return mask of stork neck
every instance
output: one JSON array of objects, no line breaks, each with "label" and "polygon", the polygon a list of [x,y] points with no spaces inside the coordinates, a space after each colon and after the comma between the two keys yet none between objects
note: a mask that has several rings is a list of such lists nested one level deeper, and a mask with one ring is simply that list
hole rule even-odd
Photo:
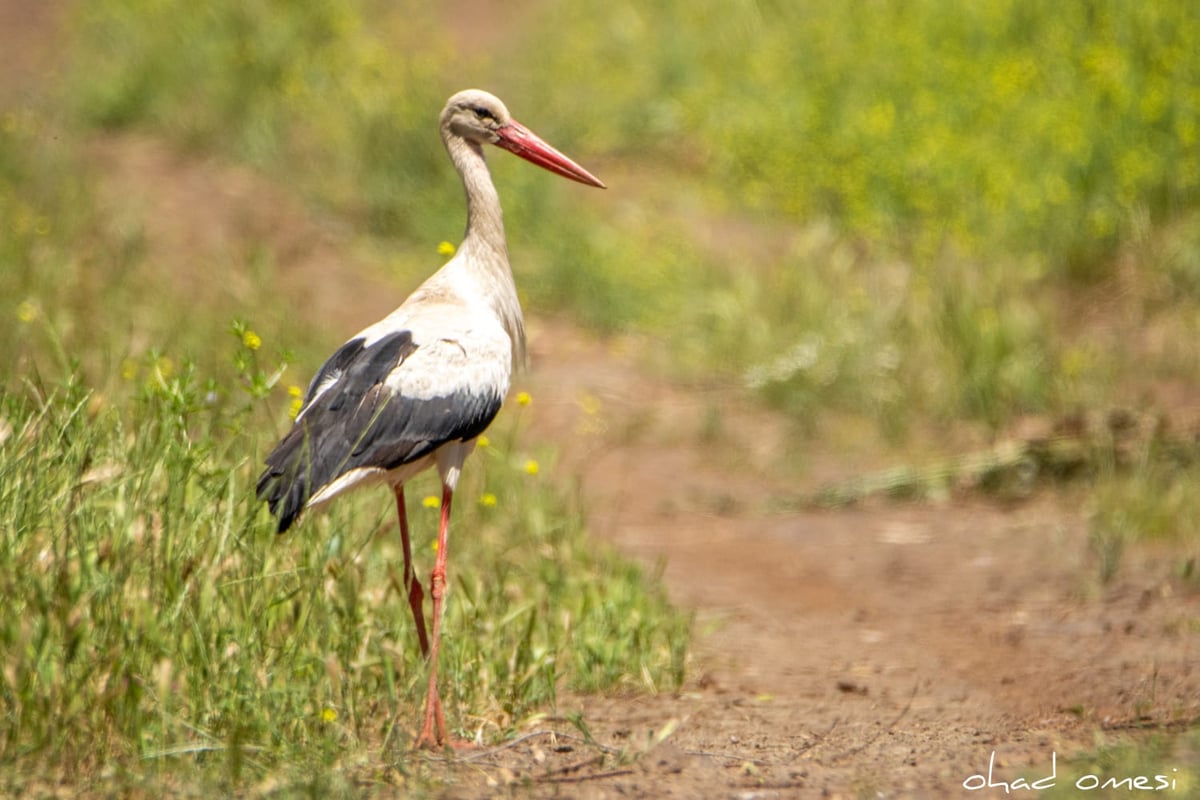
[{"label": "stork neck", "polygon": [[489,172],[481,145],[444,132],[446,148],[462,180],[467,198],[468,215],[466,232],[457,258],[452,262],[462,265],[480,290],[478,296],[492,308],[511,338],[514,364],[523,364],[525,356],[525,336],[523,318],[508,258],[500,201]]},{"label": "stork neck", "polygon": [[489,250],[502,255],[507,265],[507,251],[500,199],[491,178],[481,145],[458,137],[450,137],[447,142],[447,149],[461,177],[467,200],[467,224],[463,246],[472,249]]}]

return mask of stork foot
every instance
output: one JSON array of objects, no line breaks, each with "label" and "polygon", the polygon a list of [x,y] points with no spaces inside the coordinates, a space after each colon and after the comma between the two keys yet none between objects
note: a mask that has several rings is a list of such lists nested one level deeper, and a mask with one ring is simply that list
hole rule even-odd
[{"label": "stork foot", "polygon": [[427,706],[427,711],[421,732],[413,744],[413,750],[443,750],[447,748],[457,752],[470,750],[478,747],[476,741],[449,736],[445,723],[440,698],[436,698],[431,706]]},{"label": "stork foot", "polygon": [[423,726],[415,746],[421,748],[425,747],[436,748],[446,743],[448,739],[443,710],[439,695],[432,692],[427,696],[426,711]]},{"label": "stork foot", "polygon": [[440,697],[432,694],[427,700],[425,717],[422,729],[414,745],[414,749],[438,749],[448,744],[453,747],[453,742],[448,738]]}]

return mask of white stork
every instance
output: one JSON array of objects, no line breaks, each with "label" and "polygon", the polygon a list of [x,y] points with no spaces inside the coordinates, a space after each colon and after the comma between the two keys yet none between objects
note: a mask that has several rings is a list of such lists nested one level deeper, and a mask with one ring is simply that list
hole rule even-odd
[{"label": "white stork", "polygon": [[[303,510],[323,504],[351,488],[378,483],[388,484],[394,492],[404,555],[404,580],[423,655],[429,659],[429,679],[424,722],[416,746],[435,746],[448,742],[437,682],[439,637],[446,586],[447,538],[452,497],[466,456],[502,406],[514,367],[524,361],[525,339],[522,314],[508,259],[500,202],[485,161],[483,144],[493,144],[557,174],[601,189],[606,185],[515,120],[498,98],[481,90],[467,90],[450,97],[440,116],[440,135],[465,188],[468,212],[465,236],[454,257],[427,280],[393,313],[358,333],[336,351],[314,376],[292,428],[267,457],[256,491],[277,518],[280,534],[289,529]],[[435,465],[442,481],[442,497],[435,563],[430,579],[432,599],[432,644],[427,636],[423,610],[423,590],[413,571],[403,486],[411,477]]]}]

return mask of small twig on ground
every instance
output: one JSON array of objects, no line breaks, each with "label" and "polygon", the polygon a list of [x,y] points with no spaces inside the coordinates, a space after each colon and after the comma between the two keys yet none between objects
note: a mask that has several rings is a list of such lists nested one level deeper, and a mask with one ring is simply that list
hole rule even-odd
[{"label": "small twig on ground", "polygon": [[552,781],[560,778],[564,778],[572,774],[589,767],[599,767],[603,765],[604,761],[604,756],[600,755],[555,769],[550,769],[537,778],[537,780],[548,780]]},{"label": "small twig on ground", "polygon": [[[759,758],[752,758],[737,754],[694,750],[682,751],[685,755],[724,760],[732,762],[749,763],[758,766],[783,766],[792,762]],[[815,739],[803,747],[791,751],[794,757],[810,751],[825,740],[840,723],[836,718],[827,731],[817,735]]]},{"label": "small twig on ground", "polygon": [[544,729],[525,734],[511,740],[475,753],[455,758],[454,760],[460,762],[475,761],[485,759],[507,749],[511,749],[531,740],[549,736],[574,742],[598,749],[607,754],[619,754],[624,752],[619,748],[603,745],[597,742],[579,736],[550,729]]},{"label": "small twig on ground", "polygon": [[823,734],[819,734],[813,741],[806,746],[798,750],[796,754],[801,754],[809,752],[824,743],[842,721],[836,717],[828,729]]},{"label": "small twig on ground", "polygon": [[559,783],[580,783],[595,780],[601,780],[633,774],[634,770],[627,768],[623,768],[600,773],[594,773],[589,775],[542,778],[535,779],[535,782]]},{"label": "small twig on ground", "polygon": [[606,755],[625,755],[626,751],[601,744],[590,739],[549,729],[545,729],[524,734],[512,740],[479,752],[455,758],[446,758],[458,762],[477,762],[496,755],[500,752],[514,748],[532,740],[547,737],[566,740],[599,750],[601,755],[548,771],[543,774],[529,776],[534,782],[561,784],[599,780],[631,774],[634,770],[627,768],[622,768],[582,775],[572,774],[590,767],[598,767],[603,764]]},{"label": "small twig on ground", "polygon": [[918,690],[915,684],[907,702],[900,711],[887,725],[883,726],[867,739],[854,748],[833,756],[832,761],[838,761],[853,756],[863,751],[874,743],[885,733],[895,728],[899,721],[909,713]]},{"label": "small twig on ground", "polygon": [[758,766],[780,766],[784,762],[773,761],[768,759],[756,758],[752,758],[740,755],[707,751],[688,750],[682,751],[684,755],[723,760],[738,763],[748,763]]}]

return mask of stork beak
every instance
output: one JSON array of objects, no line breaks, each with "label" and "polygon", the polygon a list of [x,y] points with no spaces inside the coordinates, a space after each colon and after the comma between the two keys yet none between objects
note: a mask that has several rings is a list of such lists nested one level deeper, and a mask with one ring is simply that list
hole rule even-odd
[{"label": "stork beak", "polygon": [[584,184],[606,189],[605,184],[582,167],[550,145],[524,126],[514,120],[510,121],[496,130],[497,138],[496,145],[530,162],[556,174]]}]

